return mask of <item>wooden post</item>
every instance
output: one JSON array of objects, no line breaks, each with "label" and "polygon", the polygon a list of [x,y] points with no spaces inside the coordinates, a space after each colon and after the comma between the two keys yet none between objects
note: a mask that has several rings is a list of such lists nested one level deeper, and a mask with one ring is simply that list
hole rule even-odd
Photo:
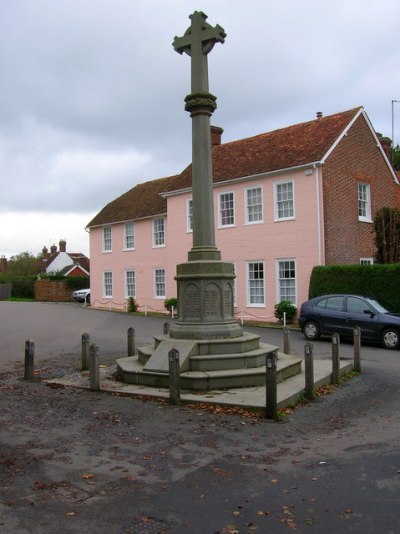
[{"label": "wooden post", "polygon": [[335,332],[332,336],[332,384],[339,384],[340,380],[340,359],[339,354],[340,340],[340,336]]},{"label": "wooden post", "polygon": [[168,322],[165,322],[163,326],[163,331],[164,335],[168,335],[170,330],[170,326]]},{"label": "wooden post", "polygon": [[169,368],[169,385],[170,399],[170,403],[175,405],[180,403],[180,371],[179,352],[175,349],[171,349],[168,354]]},{"label": "wooden post", "polygon": [[304,349],[305,361],[305,395],[308,400],[313,400],[314,396],[314,376],[313,353],[313,347],[312,343],[307,342]]},{"label": "wooden post", "polygon": [[277,419],[277,354],[275,350],[266,356],[266,406],[265,415],[267,419]]},{"label": "wooden post", "polygon": [[361,372],[361,330],[359,326],[356,326],[353,331],[354,335],[354,371]]},{"label": "wooden post", "polygon": [[135,354],[135,330],[133,327],[129,327],[127,333],[127,353],[128,357],[130,356],[134,356]]},{"label": "wooden post", "polygon": [[283,346],[283,350],[284,354],[286,354],[290,355],[291,353],[291,349],[290,336],[291,332],[289,327],[285,326],[283,329],[283,335],[284,339]]},{"label": "wooden post", "polygon": [[100,380],[99,357],[99,348],[93,343],[90,347],[90,391],[100,391]]},{"label": "wooden post", "polygon": [[83,333],[81,337],[81,347],[82,365],[81,369],[84,371],[89,369],[90,347],[90,337],[88,333]]},{"label": "wooden post", "polygon": [[28,381],[34,381],[34,342],[31,340],[27,340],[25,343],[25,360],[24,379]]}]

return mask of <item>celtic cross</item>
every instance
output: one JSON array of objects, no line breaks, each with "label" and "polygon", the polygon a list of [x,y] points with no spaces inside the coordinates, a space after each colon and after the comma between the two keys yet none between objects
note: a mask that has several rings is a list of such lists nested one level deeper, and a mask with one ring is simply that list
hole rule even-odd
[{"label": "celtic cross", "polygon": [[223,43],[226,36],[224,29],[217,24],[214,28],[206,22],[207,16],[201,12],[196,11],[188,17],[191,19],[191,25],[182,37],[175,36],[173,43],[174,49],[181,54],[185,51],[191,58],[191,93],[186,100],[186,110],[193,112],[196,107],[209,108],[209,112],[213,112],[216,106],[215,101],[215,97],[209,93],[208,74],[207,55],[212,49],[215,43],[219,42]]}]

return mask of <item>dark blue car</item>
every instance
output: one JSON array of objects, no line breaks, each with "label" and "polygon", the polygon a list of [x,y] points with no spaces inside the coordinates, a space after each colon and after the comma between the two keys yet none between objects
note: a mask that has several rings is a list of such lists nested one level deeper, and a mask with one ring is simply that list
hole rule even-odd
[{"label": "dark blue car", "polygon": [[298,322],[306,339],[311,340],[316,340],[321,336],[336,333],[343,337],[352,337],[354,328],[358,326],[361,330],[361,339],[380,342],[385,349],[399,349],[400,341],[400,314],[390,312],[374,299],[357,295],[337,294],[316,297],[302,304]]}]

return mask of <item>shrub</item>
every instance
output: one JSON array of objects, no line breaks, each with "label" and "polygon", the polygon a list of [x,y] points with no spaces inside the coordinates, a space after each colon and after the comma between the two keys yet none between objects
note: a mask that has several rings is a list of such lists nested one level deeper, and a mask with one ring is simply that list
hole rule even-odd
[{"label": "shrub", "polygon": [[51,280],[58,281],[63,280],[65,279],[65,275],[59,271],[55,271],[55,272],[46,273],[42,273],[40,274],[40,278],[44,280]]},{"label": "shrub", "polygon": [[128,312],[132,313],[137,312],[138,306],[134,298],[135,297],[130,296],[128,299]]},{"label": "shrub", "polygon": [[286,300],[282,300],[282,301],[276,304],[274,313],[275,317],[282,321],[283,321],[284,315],[286,312],[286,320],[290,322],[296,314],[297,310],[296,306],[291,303],[291,302]]},{"label": "shrub", "polygon": [[400,210],[386,207],[383,207],[377,211],[374,217],[375,243],[376,247],[375,260],[377,263],[384,264],[398,263],[400,260]]},{"label": "shrub", "polygon": [[164,306],[170,313],[172,309],[173,306],[175,311],[177,310],[178,302],[177,298],[167,298],[164,302]]},{"label": "shrub", "polygon": [[17,298],[23,298],[34,299],[35,296],[34,291],[34,283],[36,279],[35,274],[34,276],[16,276],[11,280],[12,288],[11,296]]}]

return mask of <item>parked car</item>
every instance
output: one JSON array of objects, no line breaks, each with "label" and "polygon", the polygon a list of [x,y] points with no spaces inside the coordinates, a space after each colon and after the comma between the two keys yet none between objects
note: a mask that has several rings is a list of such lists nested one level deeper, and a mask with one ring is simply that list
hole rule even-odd
[{"label": "parked car", "polygon": [[85,302],[89,304],[90,302],[90,289],[81,289],[74,291],[72,294],[72,296],[76,301],[81,302]]},{"label": "parked car", "polygon": [[352,337],[354,327],[359,326],[361,330],[361,339],[380,342],[384,348],[391,349],[400,348],[400,314],[390,312],[375,299],[356,295],[336,294],[316,297],[302,304],[298,321],[304,335],[309,340],[316,340],[321,336],[336,333],[343,337]]}]

